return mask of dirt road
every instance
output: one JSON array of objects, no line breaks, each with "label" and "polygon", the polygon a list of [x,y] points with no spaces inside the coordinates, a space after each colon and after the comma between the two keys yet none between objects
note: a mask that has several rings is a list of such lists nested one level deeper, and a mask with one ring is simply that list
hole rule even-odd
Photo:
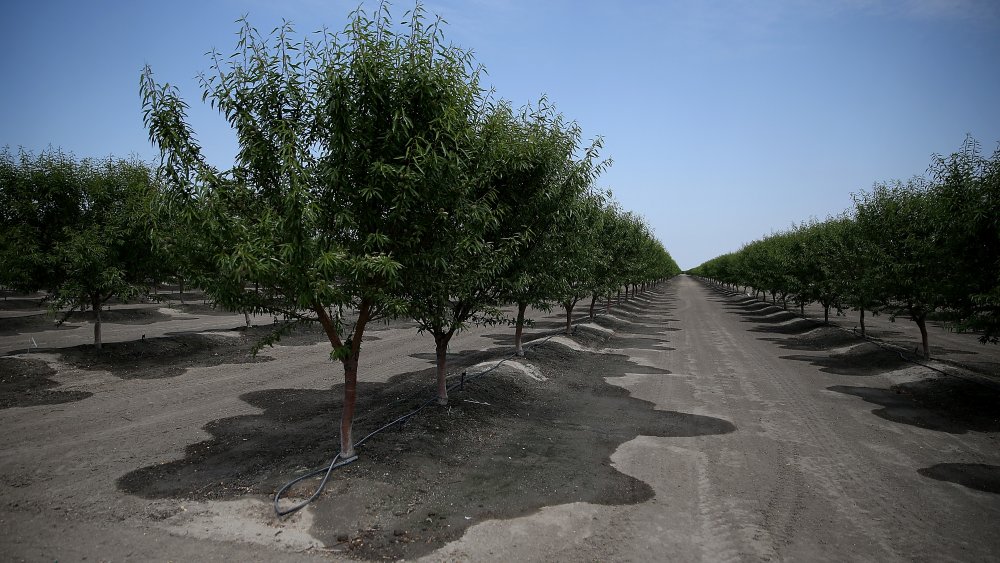
[{"label": "dirt road", "polygon": [[[125,357],[110,367],[89,365],[86,356],[68,354],[55,335],[45,351],[19,356],[41,362],[67,401],[0,409],[0,487],[7,510],[0,518],[0,554],[15,560],[316,560],[423,556],[430,560],[879,560],[990,560],[1000,551],[1000,420],[996,387],[970,377],[940,374],[832,328],[824,328],[681,276],[590,324],[581,319],[575,338],[554,337],[453,402],[372,445],[314,506],[283,520],[272,516],[268,493],[293,473],[323,460],[335,443],[327,430],[337,409],[329,389],[336,374],[323,345],[304,341],[263,351],[271,360],[251,363],[220,339],[240,337],[228,331],[208,333],[205,349],[184,348],[166,360],[185,364],[177,373],[160,371]],[[365,343],[364,396],[394,396],[429,374],[431,340],[406,327],[386,327]],[[105,330],[112,340],[176,344],[181,330],[215,331],[240,325],[242,318],[189,315]],[[453,347],[456,370],[507,355],[508,329],[486,328],[461,333]],[[559,326],[558,315],[549,315],[532,331],[536,337]],[[0,346],[13,351],[27,338],[14,331]]]}]

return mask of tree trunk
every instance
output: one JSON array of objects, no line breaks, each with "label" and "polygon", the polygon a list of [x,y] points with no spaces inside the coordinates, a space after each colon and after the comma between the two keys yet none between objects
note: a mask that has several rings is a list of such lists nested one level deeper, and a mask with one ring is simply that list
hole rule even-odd
[{"label": "tree trunk", "polygon": [[598,295],[595,292],[592,296],[592,297],[589,309],[589,316],[592,321],[595,317],[595,313],[594,310]]},{"label": "tree trunk", "polygon": [[447,350],[452,332],[435,334],[437,374],[437,390],[438,396],[437,401],[439,405],[444,406],[448,405],[448,396],[446,376],[447,374],[446,366],[447,358]]},{"label": "tree trunk", "polygon": [[800,303],[800,316],[804,317],[804,302],[802,303]]},{"label": "tree trunk", "polygon": [[566,311],[566,320],[565,335],[572,335],[572,312],[576,302],[567,302],[562,303]]},{"label": "tree trunk", "polygon": [[179,277],[179,291],[181,303],[183,304],[185,303],[184,298],[184,279],[183,277]]},{"label": "tree trunk", "polygon": [[522,343],[523,328],[525,311],[527,306],[527,302],[518,302],[518,311],[515,330],[515,352],[518,357],[523,357],[524,353]]},{"label": "tree trunk", "polygon": [[923,356],[924,359],[930,359],[929,349],[928,334],[926,324],[926,313],[921,315],[913,315],[913,319],[916,323],[920,331]]},{"label": "tree trunk", "polygon": [[621,288],[619,287],[617,295],[617,304],[620,305],[622,300],[621,297]]},{"label": "tree trunk", "polygon": [[317,315],[331,344],[335,351],[341,349],[345,346],[349,346],[349,350],[346,356],[341,360],[344,370],[344,396],[340,428],[341,458],[348,459],[356,456],[352,433],[352,428],[357,392],[357,381],[361,342],[365,328],[371,314],[371,304],[362,300],[353,334],[346,342],[342,342],[336,327],[326,309],[321,304],[313,303],[313,309]]},{"label": "tree trunk", "polygon": [[357,392],[358,358],[349,358],[343,362],[344,368],[344,398],[340,430],[341,458],[348,459],[356,456],[352,433],[352,428]]},{"label": "tree trunk", "polygon": [[824,324],[829,324],[829,313],[830,305],[828,304],[824,304]]},{"label": "tree trunk", "polygon": [[100,350],[102,349],[101,321],[101,309],[102,305],[99,293],[92,296],[92,306],[95,314],[94,335],[94,343],[95,349]]},{"label": "tree trunk", "polygon": [[860,320],[861,336],[864,337],[866,336],[865,319],[865,310],[862,306],[860,309]]},{"label": "tree trunk", "polygon": [[611,296],[607,294],[605,304],[605,314],[610,314]]},{"label": "tree trunk", "polygon": [[249,315],[248,312],[244,311],[246,326],[248,328],[249,328],[253,325],[251,325],[251,320]]}]

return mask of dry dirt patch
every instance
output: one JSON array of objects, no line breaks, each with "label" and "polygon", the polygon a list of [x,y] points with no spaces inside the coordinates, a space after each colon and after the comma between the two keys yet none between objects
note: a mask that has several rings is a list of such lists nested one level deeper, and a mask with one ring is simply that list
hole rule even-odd
[{"label": "dry dirt patch", "polygon": [[[654,410],[651,403],[630,397],[627,391],[606,382],[605,378],[631,373],[671,374],[632,363],[625,356],[574,351],[553,341],[532,348],[524,361],[546,377],[544,382],[526,375],[523,370],[503,367],[453,392],[449,407],[429,407],[403,425],[375,436],[360,449],[360,460],[334,473],[326,492],[315,504],[312,535],[328,546],[349,549],[354,556],[370,559],[393,559],[420,556],[462,535],[467,527],[483,520],[521,516],[545,506],[579,501],[602,504],[641,503],[653,495],[649,486],[612,468],[609,457],[619,445],[638,436],[692,436],[732,432],[734,425],[712,417]],[[341,393],[333,391],[289,389],[247,393],[240,398],[264,410],[262,414],[220,419],[204,427],[214,438],[188,446],[183,460],[134,470],[118,479],[121,490],[147,498],[235,499],[245,495],[270,495],[288,479],[327,462],[338,446],[335,430]],[[398,376],[384,384],[360,384],[357,438],[399,416],[425,400],[433,369]],[[499,357],[496,351],[464,354],[452,361],[456,369]],[[314,482],[292,490],[293,495],[307,497]]]}]

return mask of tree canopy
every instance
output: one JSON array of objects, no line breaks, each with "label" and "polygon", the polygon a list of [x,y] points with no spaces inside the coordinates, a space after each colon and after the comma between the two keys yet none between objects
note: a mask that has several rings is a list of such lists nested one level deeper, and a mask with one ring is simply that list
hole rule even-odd
[{"label": "tree canopy", "polygon": [[16,157],[6,148],[0,155],[0,228],[5,234],[0,240],[0,284],[21,291],[49,291],[53,308],[70,308],[64,317],[74,310],[91,308],[95,314],[94,345],[101,349],[101,308],[108,299],[115,298],[125,301],[147,292],[151,284],[163,275],[161,257],[156,251],[146,224],[148,200],[155,187],[149,165],[139,161],[109,158],[78,160],[71,155],[52,150],[35,155],[22,150]]},{"label": "tree canopy", "polygon": [[983,342],[997,342],[1000,335],[1000,148],[989,158],[982,156],[978,142],[968,137],[959,151],[948,156],[934,156],[927,177],[880,183],[854,196],[854,209],[838,217],[806,223],[748,244],[736,252],[714,258],[693,269],[692,273],[733,285],[747,286],[781,296],[791,295],[800,303],[819,301],[829,313],[829,307],[851,306],[859,310],[863,332],[865,311],[884,311],[891,315],[909,315],[921,331],[923,356],[930,357],[926,321],[936,313],[958,331],[976,331]]}]

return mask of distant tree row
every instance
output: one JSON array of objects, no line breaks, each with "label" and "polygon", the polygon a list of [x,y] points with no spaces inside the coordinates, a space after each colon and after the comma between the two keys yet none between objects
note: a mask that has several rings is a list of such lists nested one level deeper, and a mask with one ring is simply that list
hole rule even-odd
[{"label": "distant tree row", "polygon": [[151,283],[165,278],[163,255],[157,252],[151,238],[147,211],[156,186],[153,172],[147,164],[137,160],[104,159],[79,161],[59,151],[50,151],[35,155],[21,151],[17,156],[4,148],[0,156],[0,286],[19,291],[49,290],[52,308],[65,309],[61,321],[77,310],[92,309],[95,315],[94,332],[95,347],[101,348],[101,306],[113,297],[126,300],[148,292]]},{"label": "distant tree row", "polygon": [[[136,200],[121,197],[119,214],[84,220],[67,216],[54,223],[71,239],[87,225],[122,225],[123,252],[150,258],[131,276],[125,296],[167,276],[180,273],[228,310],[275,315],[285,320],[267,344],[303,323],[320,322],[344,371],[344,407],[340,431],[342,455],[353,456],[352,421],[362,343],[367,325],[382,318],[410,317],[435,338],[439,403],[447,403],[446,366],[448,344],[455,333],[472,324],[512,323],[519,354],[526,307],[559,304],[566,310],[568,331],[576,303],[589,296],[591,316],[598,298],[626,297],[680,270],[640,216],[622,210],[593,183],[609,162],[599,158],[600,140],[584,145],[579,126],[558,114],[545,100],[519,111],[483,90],[471,53],[445,43],[438,22],[429,23],[418,5],[403,24],[394,24],[384,4],[371,16],[356,10],[345,30],[296,39],[290,23],[263,37],[244,20],[233,56],[214,54],[210,72],[202,76],[203,98],[226,116],[240,145],[234,166],[222,171],[207,162],[186,117],[187,106],[173,86],[157,83],[148,67],[140,78],[145,123],[162,159],[155,173],[135,162],[109,161],[97,176],[111,178],[113,170],[140,170],[145,180],[136,180]],[[90,160],[79,164],[58,154],[22,155],[18,161],[5,152],[5,169],[24,189],[18,193],[1,186],[2,197],[26,202],[24,214],[39,232],[48,228],[47,205],[31,194],[39,189],[69,190],[70,207],[90,208],[86,186],[63,187],[45,173],[64,166],[77,171],[95,168]],[[2,284],[22,289],[55,288],[65,279],[91,275],[79,269],[60,269],[47,256],[84,254],[119,239],[117,231],[91,236],[85,244],[57,251],[64,243],[36,240],[38,250],[15,269],[5,266],[18,252],[18,242],[4,238]],[[110,284],[89,292],[91,306],[120,290]],[[93,259],[110,267],[118,256],[93,252]],[[500,309],[509,303],[518,307],[511,319]],[[24,221],[4,216],[4,227]],[[17,241],[34,237],[30,229],[18,235]]]},{"label": "distant tree row", "polygon": [[854,194],[854,209],[822,222],[812,221],[747,244],[738,251],[714,258],[690,272],[734,287],[770,295],[773,301],[792,302],[800,307],[815,302],[823,306],[827,322],[830,309],[852,308],[860,312],[860,326],[863,334],[865,313],[877,312],[909,316],[921,330],[923,356],[930,357],[926,323],[931,314],[949,321],[956,330],[978,332],[983,342],[997,342],[1000,335],[1000,149],[989,158],[982,156],[978,143],[969,137],[959,151],[947,157],[935,156],[926,177],[876,184],[871,191]]}]

